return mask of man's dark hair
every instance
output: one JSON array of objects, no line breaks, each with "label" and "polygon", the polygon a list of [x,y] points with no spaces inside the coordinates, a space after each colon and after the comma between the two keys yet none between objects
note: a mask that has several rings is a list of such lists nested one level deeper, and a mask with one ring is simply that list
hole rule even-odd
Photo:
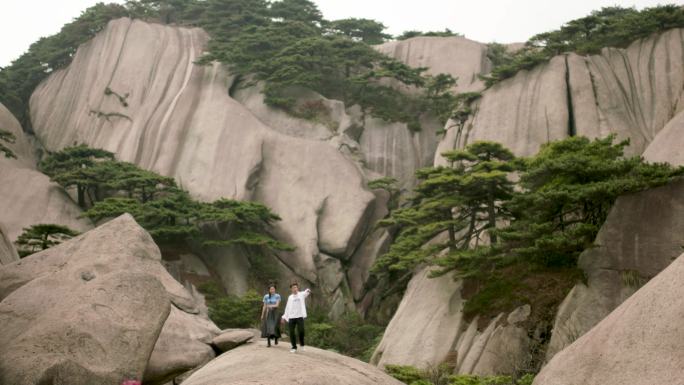
[{"label": "man's dark hair", "polygon": [[295,281],[290,284],[290,288],[294,287],[292,286],[298,286],[296,287],[300,286],[297,284],[299,283]]}]

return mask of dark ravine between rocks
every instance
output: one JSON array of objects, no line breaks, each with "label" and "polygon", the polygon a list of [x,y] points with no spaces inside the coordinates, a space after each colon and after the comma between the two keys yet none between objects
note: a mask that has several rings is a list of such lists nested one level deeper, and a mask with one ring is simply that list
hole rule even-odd
[{"label": "dark ravine between rocks", "polygon": [[[393,240],[391,231],[375,225],[388,214],[389,192],[368,189],[368,182],[384,176],[397,178],[405,194],[416,184],[415,171],[421,167],[447,164],[440,154],[482,139],[501,142],[519,156],[533,155],[543,143],[576,135],[598,138],[611,134],[631,140],[630,155],[643,155],[647,161],[684,165],[684,29],[675,29],[639,40],[624,49],[606,48],[598,55],[564,54],[486,89],[478,76],[491,71],[486,45],[460,37],[419,37],[377,45],[378,50],[413,66],[426,66],[432,74],[447,73],[460,79],[455,90],[483,92],[463,128],[448,122],[443,137],[436,135],[443,127],[426,115],[420,132],[413,132],[403,123],[391,123],[363,114],[359,108],[306,91],[298,99],[319,101],[329,108],[331,122],[322,123],[294,117],[264,104],[261,82],[247,87],[220,64],[195,65],[209,38],[202,29],[155,24],[126,18],[114,20],[91,40],[79,47],[70,65],[53,73],[37,87],[31,98],[32,135],[25,132],[9,111],[0,104],[0,126],[17,136],[9,146],[18,158],[0,160],[0,384],[119,384],[123,378],[143,378],[145,384],[205,385],[267,383],[277,376],[284,384],[400,384],[381,370],[387,364],[432,368],[448,360],[457,374],[483,375],[512,374],[524,366],[536,341],[529,331],[529,304],[490,319],[464,319],[463,281],[449,276],[429,278],[427,268],[415,273],[402,297],[384,299],[368,271]],[[273,235],[297,247],[293,252],[281,252],[273,259],[281,283],[296,279],[322,293],[313,299],[335,318],[346,312],[384,313],[399,303],[369,364],[325,350],[310,348],[302,355],[291,356],[284,345],[268,351],[250,330],[220,330],[207,316],[204,299],[184,277],[188,275],[215,278],[229,294],[242,295],[253,286],[246,278],[253,267],[246,252],[237,247],[192,247],[166,262],[150,236],[128,214],[94,227],[64,190],[36,168],[42,152],[58,150],[78,142],[114,152],[118,158],[174,178],[198,200],[226,198],[263,202],[282,217]],[[684,376],[684,330],[676,325],[684,315],[681,248],[684,243],[684,182],[679,182],[619,198],[596,238],[597,247],[586,250],[578,261],[587,281],[576,285],[557,309],[550,337],[543,343],[545,367],[535,381],[535,385],[675,383]],[[13,244],[22,229],[36,223],[61,223],[84,234],[55,247],[20,260]],[[105,89],[130,94],[125,106]],[[299,372],[285,371],[294,366],[304,368]]]}]

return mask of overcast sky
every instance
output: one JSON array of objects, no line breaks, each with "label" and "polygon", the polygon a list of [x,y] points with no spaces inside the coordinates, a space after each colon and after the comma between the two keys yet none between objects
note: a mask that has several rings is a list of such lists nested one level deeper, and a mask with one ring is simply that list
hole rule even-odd
[{"label": "overcast sky", "polygon": [[[565,22],[588,14],[591,10],[614,5],[644,7],[667,3],[684,4],[684,0],[485,0],[315,0],[327,20],[351,17],[373,18],[384,23],[392,35],[408,30],[442,30],[448,28],[469,38],[484,42],[496,41],[502,43],[524,41],[534,34],[557,28]],[[82,10],[98,2],[98,0],[0,0],[0,66],[5,66],[27,50],[28,46],[39,38],[58,32],[61,26],[79,15]],[[117,0],[120,4],[125,0]]]}]

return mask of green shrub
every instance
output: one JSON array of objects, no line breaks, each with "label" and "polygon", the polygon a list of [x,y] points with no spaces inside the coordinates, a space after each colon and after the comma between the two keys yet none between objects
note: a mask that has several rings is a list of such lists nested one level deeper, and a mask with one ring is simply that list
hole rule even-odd
[{"label": "green shrub", "polygon": [[464,375],[451,375],[452,368],[445,364],[434,367],[429,367],[426,369],[419,369],[411,366],[393,365],[385,365],[385,371],[391,376],[409,385],[531,385],[534,378],[533,374],[526,374],[516,380],[509,376],[486,376]]},{"label": "green shrub", "polygon": [[332,320],[327,317],[322,309],[313,309],[309,315],[307,329],[307,341],[310,345],[325,349],[332,350],[342,354],[360,359],[368,362],[373,351],[382,336],[383,327],[365,322],[357,313],[346,313],[336,320]]},{"label": "green shrub", "polygon": [[200,285],[198,289],[204,294],[209,310],[210,319],[221,329],[232,328],[250,328],[259,326],[262,307],[262,297],[253,290],[248,291],[245,295],[241,297],[225,295],[219,285],[215,282],[211,282]]}]

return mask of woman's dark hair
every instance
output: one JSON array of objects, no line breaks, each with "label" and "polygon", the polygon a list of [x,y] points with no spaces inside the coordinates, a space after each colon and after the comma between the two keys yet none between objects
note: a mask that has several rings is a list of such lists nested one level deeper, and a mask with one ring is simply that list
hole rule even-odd
[{"label": "woman's dark hair", "polygon": [[277,289],[276,285],[274,284],[276,283],[270,283],[268,286],[268,291],[267,289],[268,293],[270,299],[272,295],[270,292],[270,288],[273,287],[271,288]]}]

